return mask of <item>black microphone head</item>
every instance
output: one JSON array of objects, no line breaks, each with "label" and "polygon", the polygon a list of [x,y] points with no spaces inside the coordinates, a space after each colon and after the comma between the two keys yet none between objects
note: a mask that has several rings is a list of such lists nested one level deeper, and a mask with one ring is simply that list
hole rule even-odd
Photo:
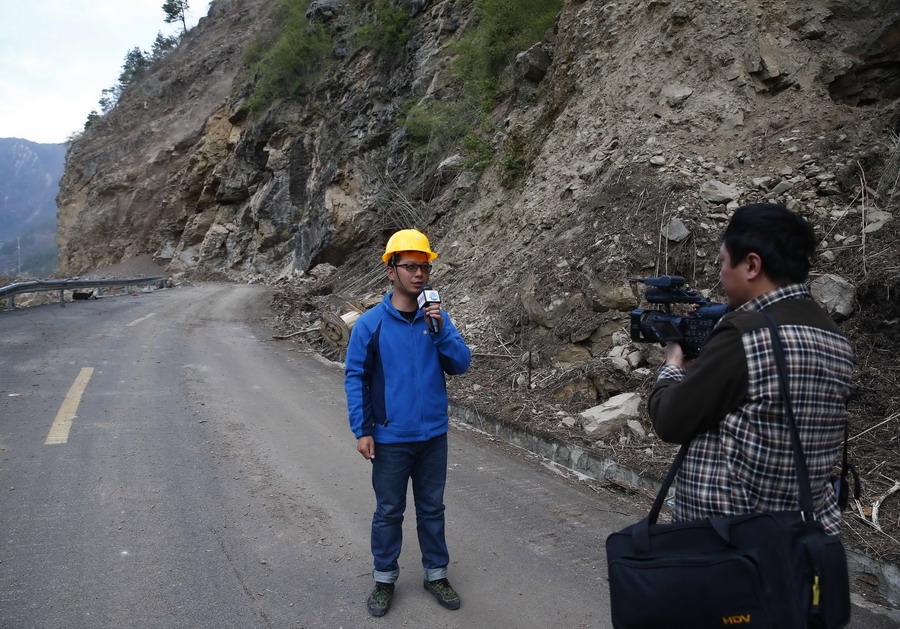
[{"label": "black microphone head", "polygon": [[425,284],[422,289],[417,298],[417,301],[419,308],[423,308],[432,303],[440,303],[441,300],[438,292],[429,285]]},{"label": "black microphone head", "polygon": [[[431,304],[440,304],[441,300],[438,291],[434,290],[429,284],[424,284],[417,300],[418,304],[420,308],[424,308]],[[431,317],[428,322],[429,329],[435,334],[440,331],[440,325],[438,321]]]}]

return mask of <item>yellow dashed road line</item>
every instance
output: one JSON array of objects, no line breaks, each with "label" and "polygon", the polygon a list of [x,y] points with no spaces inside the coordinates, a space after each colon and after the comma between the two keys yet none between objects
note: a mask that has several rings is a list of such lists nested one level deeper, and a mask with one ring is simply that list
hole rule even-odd
[{"label": "yellow dashed road line", "polygon": [[48,435],[45,441],[45,445],[62,444],[67,442],[70,430],[83,394],[93,373],[94,367],[82,368],[68,392],[58,412]]},{"label": "yellow dashed road line", "polygon": [[126,327],[130,327],[134,326],[155,315],[155,313],[150,313],[146,315],[133,321],[132,322],[127,324]]}]

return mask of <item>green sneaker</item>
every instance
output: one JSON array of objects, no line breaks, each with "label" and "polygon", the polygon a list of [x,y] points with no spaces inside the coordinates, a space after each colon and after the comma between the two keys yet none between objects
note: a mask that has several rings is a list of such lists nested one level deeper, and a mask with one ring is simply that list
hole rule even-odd
[{"label": "green sneaker", "polygon": [[367,608],[370,614],[377,617],[383,616],[389,609],[394,591],[395,585],[391,583],[376,582],[375,587],[371,594],[367,600]]},{"label": "green sneaker", "polygon": [[430,581],[424,581],[424,589],[433,594],[439,603],[444,607],[451,610],[459,609],[461,603],[459,595],[450,584],[446,578]]}]

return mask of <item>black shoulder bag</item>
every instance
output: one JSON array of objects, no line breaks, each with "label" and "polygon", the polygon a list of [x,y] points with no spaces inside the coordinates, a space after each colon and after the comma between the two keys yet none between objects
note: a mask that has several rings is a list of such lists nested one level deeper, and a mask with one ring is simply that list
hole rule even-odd
[{"label": "black shoulder bag", "polygon": [[606,546],[613,627],[620,629],[700,629],[735,625],[748,628],[833,629],[846,626],[850,618],[849,582],[845,550],[838,536],[829,535],[814,517],[811,487],[790,399],[784,353],[776,325],[767,314],[799,483],[799,510],[755,513],[670,524],[656,524],[668,491],[688,451],[689,443],[682,446],[664,481],[647,518],[607,537]]}]

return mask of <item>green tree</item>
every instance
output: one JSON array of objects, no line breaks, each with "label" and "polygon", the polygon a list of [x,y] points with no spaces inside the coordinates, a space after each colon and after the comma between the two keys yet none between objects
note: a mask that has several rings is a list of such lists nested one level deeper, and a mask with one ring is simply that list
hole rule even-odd
[{"label": "green tree", "polygon": [[423,99],[410,107],[405,122],[410,141],[425,161],[436,163],[461,147],[466,167],[477,173],[493,163],[498,163],[502,168],[502,181],[505,185],[523,174],[529,166],[527,145],[499,129],[490,120],[491,112],[501,96],[501,78],[518,53],[541,41],[556,20],[564,0],[467,0],[475,9],[475,21],[449,49],[452,54],[454,86],[435,98]]},{"label": "green tree", "polygon": [[183,26],[183,33],[187,33],[186,20],[186,11],[189,9],[188,0],[166,0],[162,6],[162,8],[166,16],[164,20],[167,23],[174,23],[180,21]]},{"label": "green tree", "polygon": [[97,122],[100,118],[113,110],[116,106],[121,96],[128,87],[139,80],[155,61],[159,60],[166,52],[177,44],[177,38],[166,38],[160,32],[154,43],[152,55],[135,47],[127,52],[117,84],[102,90],[101,97],[98,102],[100,106],[100,114],[95,110],[90,113],[85,124],[85,130]]},{"label": "green tree", "polygon": [[88,115],[86,120],[84,124],[83,130],[87,130],[102,117],[96,110],[92,110]]},{"label": "green tree", "polygon": [[99,104],[101,109],[101,113],[105,115],[111,111],[116,105],[121,94],[122,88],[118,85],[112,87],[103,89],[101,93],[101,97],[99,100]]},{"label": "green tree", "polygon": [[373,21],[362,26],[356,31],[355,38],[359,45],[383,54],[397,54],[402,53],[412,34],[408,12],[390,0],[380,0],[375,3]]},{"label": "green tree", "polygon": [[140,48],[136,47],[126,53],[125,61],[119,79],[119,85],[122,91],[140,78],[150,65],[151,61]]},{"label": "green tree", "polygon": [[321,24],[310,24],[305,15],[307,2],[299,0],[283,0],[278,6],[274,15],[282,31],[253,67],[257,78],[248,102],[250,109],[257,112],[269,107],[278,99],[295,97],[303,92],[323,70],[333,47],[333,42]]},{"label": "green tree", "polygon": [[456,55],[455,68],[468,93],[478,95],[490,104],[497,94],[499,79],[502,71],[512,63],[516,55],[542,39],[546,31],[554,24],[564,0],[474,0],[477,18],[477,25],[465,33],[455,47]]},{"label": "green tree", "polygon": [[178,43],[178,37],[174,36],[165,36],[160,32],[158,32],[153,44],[151,54],[151,62],[156,62],[166,56],[166,54],[176,47]]}]

